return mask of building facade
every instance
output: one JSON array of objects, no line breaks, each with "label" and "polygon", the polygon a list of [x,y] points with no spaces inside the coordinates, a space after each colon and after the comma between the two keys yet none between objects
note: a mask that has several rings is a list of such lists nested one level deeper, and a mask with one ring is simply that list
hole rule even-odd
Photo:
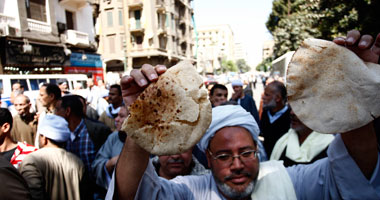
[{"label": "building facade", "polygon": [[198,27],[194,36],[194,37],[197,42],[197,67],[199,71],[203,70],[207,73],[212,73],[216,70],[220,68],[221,60],[224,59],[228,60],[235,61],[235,56],[234,37],[232,29],[229,25],[213,25],[209,26]]},{"label": "building facade", "polygon": [[262,60],[264,60],[268,58],[273,56],[274,48],[274,40],[266,40],[265,42],[264,40],[262,51]]},{"label": "building facade", "polygon": [[192,23],[193,10],[191,6],[191,0],[103,0],[99,2],[100,4],[100,13],[98,19],[98,23],[99,27],[98,31],[100,42],[98,51],[102,56],[106,72],[128,72],[134,68],[138,68],[147,63],[154,65],[161,64],[171,66],[182,60],[189,60],[194,61],[193,54],[193,44],[192,40],[193,22]]},{"label": "building facade", "polygon": [[96,76],[102,76],[102,64],[100,55],[96,54],[97,44],[95,40],[95,35],[93,19],[93,7],[87,0],[2,0],[0,3],[0,43],[1,47],[0,52],[1,57],[0,68],[2,74],[35,74],[90,73]]}]

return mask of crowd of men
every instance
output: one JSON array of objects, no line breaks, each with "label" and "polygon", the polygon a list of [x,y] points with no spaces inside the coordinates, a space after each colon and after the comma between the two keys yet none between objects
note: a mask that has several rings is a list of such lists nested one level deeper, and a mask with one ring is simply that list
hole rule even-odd
[{"label": "crowd of men", "polygon": [[[96,87],[92,79],[88,79],[88,92],[83,96],[69,92],[65,80],[54,84],[41,84],[39,95],[35,102],[23,93],[23,87],[19,82],[12,85],[11,106],[0,109],[0,176],[5,183],[0,188],[1,198],[8,199],[169,199],[380,199],[380,165],[378,147],[375,132],[379,133],[379,125],[378,121],[347,133],[323,134],[313,131],[299,120],[288,103],[286,87],[281,80],[267,79],[258,110],[252,95],[253,91],[240,80],[231,81],[233,92],[229,100],[227,87],[217,83],[209,90],[209,98],[212,105],[212,121],[208,129],[198,144],[181,154],[162,156],[151,155],[135,143],[121,128],[129,113],[127,107],[133,103],[138,93],[142,92],[150,82],[156,81],[158,76],[167,70],[162,66],[155,68],[149,65],[144,65],[141,70],[133,70],[130,76],[122,78],[120,85],[116,84],[107,88],[101,80]],[[380,58],[380,33],[373,47],[370,36],[361,37],[358,31],[347,34],[348,40],[334,42],[348,46],[358,45],[358,40],[368,42],[356,52]],[[378,51],[370,54],[369,47]]]}]

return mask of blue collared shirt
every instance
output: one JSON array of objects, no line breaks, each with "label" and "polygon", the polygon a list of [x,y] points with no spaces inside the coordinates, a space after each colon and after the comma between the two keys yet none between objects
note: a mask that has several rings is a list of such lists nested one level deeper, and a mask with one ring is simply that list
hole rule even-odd
[{"label": "blue collared shirt", "polygon": [[269,119],[269,120],[271,124],[273,123],[279,118],[287,111],[288,107],[286,104],[283,109],[282,109],[277,112],[272,116],[269,110],[267,112]]},{"label": "blue collared shirt", "polygon": [[75,130],[71,134],[71,139],[67,141],[66,150],[73,153],[79,157],[83,162],[88,172],[91,172],[91,164],[95,158],[96,153],[95,150],[93,142],[91,139],[86,126],[83,119],[82,119],[80,123]]}]

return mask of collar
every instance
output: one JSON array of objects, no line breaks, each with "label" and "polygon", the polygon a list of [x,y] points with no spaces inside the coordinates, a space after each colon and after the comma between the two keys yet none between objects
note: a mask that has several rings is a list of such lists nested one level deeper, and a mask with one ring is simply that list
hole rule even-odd
[{"label": "collar", "polygon": [[85,126],[84,120],[82,118],[81,121],[78,126],[77,126],[73,132],[71,132],[70,137],[71,141],[75,141],[73,140],[77,137],[79,137],[79,133],[80,133],[83,127],[84,126]]},{"label": "collar", "polygon": [[113,104],[110,104],[106,110],[106,115],[111,118],[114,119],[116,118],[119,112],[122,105],[120,107],[114,108]]},{"label": "collar", "polygon": [[272,124],[285,113],[288,109],[288,105],[285,105],[284,108],[283,108],[277,112],[272,116],[269,110],[267,110],[267,112],[269,119],[270,123]]}]

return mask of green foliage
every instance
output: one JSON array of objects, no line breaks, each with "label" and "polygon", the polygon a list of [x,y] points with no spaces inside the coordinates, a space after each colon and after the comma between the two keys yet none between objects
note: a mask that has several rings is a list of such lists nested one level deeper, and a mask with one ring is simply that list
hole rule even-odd
[{"label": "green foliage", "polygon": [[350,30],[357,29],[363,33],[369,34],[375,37],[380,31],[380,20],[378,20],[380,11],[380,0],[354,0],[350,1],[342,0],[274,0],[271,13],[266,24],[267,28],[271,33],[275,41],[274,58],[278,57],[289,51],[296,50],[303,40],[310,37],[314,37],[329,40],[339,36],[344,36]]},{"label": "green foliage", "polygon": [[243,73],[247,72],[251,70],[251,67],[249,66],[248,65],[244,59],[239,59],[236,61],[236,65],[238,69],[241,73]]},{"label": "green foliage", "polygon": [[256,70],[258,71],[262,71],[265,72],[269,71],[272,66],[272,58],[268,58],[264,60],[256,66]]},{"label": "green foliage", "polygon": [[232,61],[231,60],[227,60],[224,58],[223,57],[221,64],[221,68],[217,70],[217,72],[215,73],[219,74],[229,72],[238,72],[238,68],[236,64]]}]

